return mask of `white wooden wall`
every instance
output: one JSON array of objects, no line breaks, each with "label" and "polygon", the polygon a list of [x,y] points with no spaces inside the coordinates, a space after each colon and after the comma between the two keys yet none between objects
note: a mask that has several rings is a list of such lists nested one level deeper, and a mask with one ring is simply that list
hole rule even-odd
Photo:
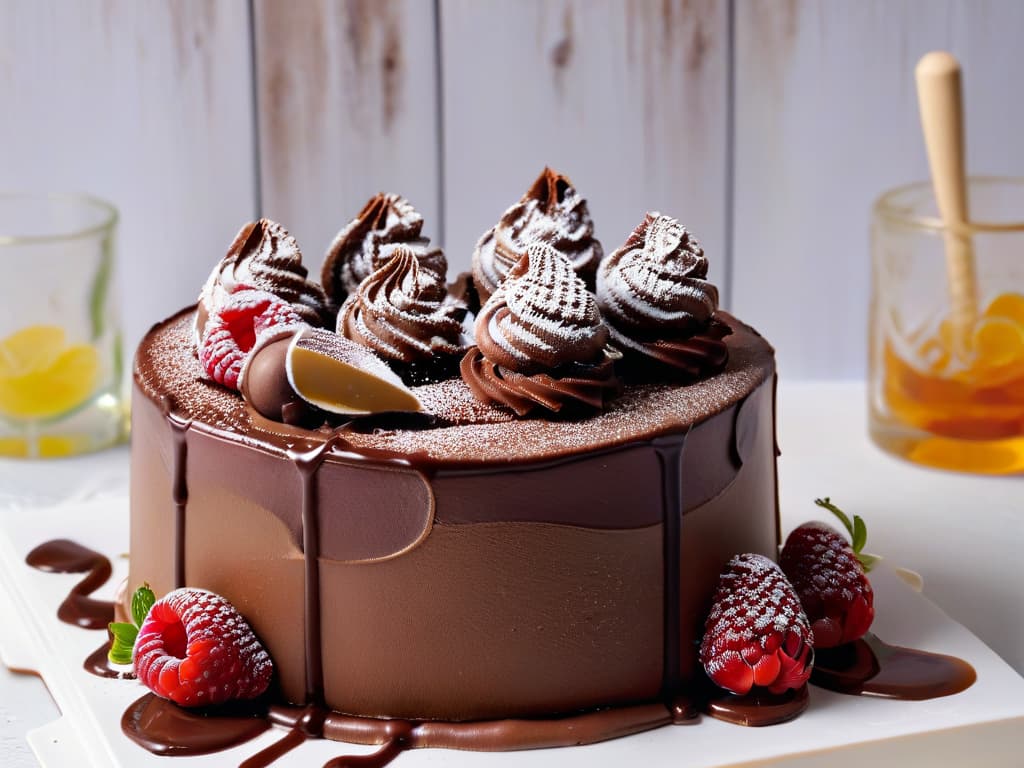
[{"label": "white wooden wall", "polygon": [[756,326],[777,346],[783,376],[832,378],[864,375],[868,278],[868,218],[871,201],[883,188],[926,176],[911,74],[917,58],[929,48],[950,48],[964,63],[969,115],[969,165],[976,171],[1024,175],[1024,110],[1018,97],[1024,77],[1024,3],[1017,0],[291,0],[0,0],[0,189],[87,190],[114,201],[122,211],[120,249],[126,336],[134,342],[155,319],[190,301],[242,222],[260,213],[282,221],[298,237],[314,272],[333,233],[377,190],[400,191],[425,213],[427,234],[445,245],[454,270],[467,268],[474,241],[527,186],[545,163],[569,174],[591,205],[597,233],[608,251],[618,246],[648,208],[680,217],[705,242],[726,306]]}]

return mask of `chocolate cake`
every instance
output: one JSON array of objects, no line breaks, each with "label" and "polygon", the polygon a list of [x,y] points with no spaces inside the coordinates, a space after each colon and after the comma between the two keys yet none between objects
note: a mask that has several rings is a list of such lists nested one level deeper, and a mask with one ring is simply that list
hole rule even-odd
[{"label": "chocolate cake", "polygon": [[378,196],[339,236],[328,255],[321,287],[307,277],[294,241],[279,225],[262,220],[244,228],[208,282],[199,303],[154,326],[137,351],[134,370],[131,502],[131,586],[147,582],[158,596],[185,585],[222,594],[247,619],[274,661],[276,702],[323,711],[325,735],[355,741],[384,741],[387,722],[419,723],[424,729],[417,745],[488,749],[575,744],[623,735],[686,717],[704,680],[698,657],[704,623],[722,566],[736,553],[778,554],[773,348],[751,328],[720,310],[700,244],[674,219],[650,213],[621,248],[604,258],[584,204],[566,178],[547,171],[477,246],[473,275],[445,287],[445,256],[421,236],[422,219],[398,196]]}]

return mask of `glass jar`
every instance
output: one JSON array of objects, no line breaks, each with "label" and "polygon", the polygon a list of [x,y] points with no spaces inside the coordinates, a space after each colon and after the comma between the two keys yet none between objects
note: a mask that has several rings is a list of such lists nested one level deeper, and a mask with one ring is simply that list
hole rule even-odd
[{"label": "glass jar", "polygon": [[0,194],[0,366],[0,456],[33,458],[67,456],[103,448],[123,440],[127,429],[122,350],[115,268],[116,209],[104,201],[81,195]]},{"label": "glass jar", "polygon": [[[995,474],[1024,473],[1024,179],[979,177],[968,180],[971,224],[953,231],[947,230],[937,212],[930,183],[918,183],[886,191],[874,205],[872,225],[872,290],[870,310],[868,404],[870,437],[883,449],[921,464],[948,469]],[[961,272],[974,278],[951,287],[945,255],[954,237],[973,254],[969,269]],[[958,300],[955,314],[952,297],[957,289],[968,298]]]}]

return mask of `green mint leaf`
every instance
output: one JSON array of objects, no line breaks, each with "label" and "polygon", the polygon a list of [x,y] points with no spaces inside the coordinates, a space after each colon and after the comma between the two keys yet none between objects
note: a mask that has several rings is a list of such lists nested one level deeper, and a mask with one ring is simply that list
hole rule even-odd
[{"label": "green mint leaf", "polygon": [[145,619],[149,611],[156,600],[155,595],[147,583],[145,583],[136,590],[132,597],[131,604],[131,609],[132,619],[136,627],[140,627]]},{"label": "green mint leaf", "polygon": [[854,535],[854,527],[848,516],[832,503],[829,497],[821,499],[815,499],[815,504],[828,510],[840,520],[852,538]]},{"label": "green mint leaf", "polygon": [[881,558],[878,556],[862,553],[858,553],[857,558],[866,573],[870,572],[874,566]]},{"label": "green mint leaf", "polygon": [[855,553],[859,553],[863,548],[866,542],[867,533],[865,524],[862,518],[858,515],[854,515],[853,522],[852,547]]},{"label": "green mint leaf", "polygon": [[123,622],[112,622],[108,626],[113,638],[108,654],[108,658],[112,663],[124,665],[131,664],[134,643],[138,633],[138,629],[134,625]]}]

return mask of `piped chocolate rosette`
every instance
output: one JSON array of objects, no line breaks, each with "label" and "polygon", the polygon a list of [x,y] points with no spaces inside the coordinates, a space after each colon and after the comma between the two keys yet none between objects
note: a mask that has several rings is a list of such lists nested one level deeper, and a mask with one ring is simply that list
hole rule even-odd
[{"label": "piped chocolate rosette", "polygon": [[580,196],[567,177],[545,168],[522,199],[506,211],[496,226],[487,231],[478,242],[473,255],[473,274],[475,287],[483,304],[492,295],[519,261],[530,243],[540,240],[549,244],[570,260],[572,267],[589,288],[593,288],[595,272],[603,254],[602,245],[594,237],[594,228],[585,199]]},{"label": "piped chocolate rosette", "polygon": [[406,199],[396,194],[380,193],[369,200],[357,216],[338,233],[327,252],[321,275],[321,282],[327,295],[336,307],[340,306],[349,295],[355,293],[362,281],[389,261],[393,255],[395,246],[403,246],[415,254],[421,265],[443,276],[447,270],[447,262],[440,248],[430,246],[430,240],[422,236],[423,217]]},{"label": "piped chocolate rosette", "polygon": [[534,242],[483,307],[475,323],[476,345],[469,350],[461,362],[462,377],[476,397],[486,403],[506,406],[522,417],[537,409],[556,413],[577,408],[602,409],[606,401],[620,389],[613,365],[619,354],[608,346],[609,332],[602,320],[593,296],[574,271],[570,261],[547,243]]},{"label": "piped chocolate rosette", "polygon": [[398,246],[389,261],[363,280],[356,291],[347,298],[338,315],[337,332],[369,349],[386,362],[409,384],[419,384],[450,377],[457,369],[458,359],[468,346],[463,334],[464,307],[449,301],[444,273],[424,266],[412,248]]},{"label": "piped chocolate rosette", "polygon": [[597,301],[613,341],[638,368],[649,362],[660,373],[667,371],[686,378],[702,378],[722,370],[728,359],[728,349],[723,340],[732,330],[717,317],[718,293],[716,286],[706,280],[708,263],[701,245],[676,219],[649,212],[624,244],[600,264],[597,277]]},{"label": "piped chocolate rosette", "polygon": [[270,220],[262,218],[242,227],[229,248],[227,253],[210,274],[200,294],[196,318],[197,343],[200,342],[209,316],[226,305],[231,295],[241,290],[250,289],[265,291],[287,302],[303,321],[313,326],[329,325],[333,319],[321,286],[308,278],[308,272],[302,263],[302,254],[296,241],[282,225]]}]

